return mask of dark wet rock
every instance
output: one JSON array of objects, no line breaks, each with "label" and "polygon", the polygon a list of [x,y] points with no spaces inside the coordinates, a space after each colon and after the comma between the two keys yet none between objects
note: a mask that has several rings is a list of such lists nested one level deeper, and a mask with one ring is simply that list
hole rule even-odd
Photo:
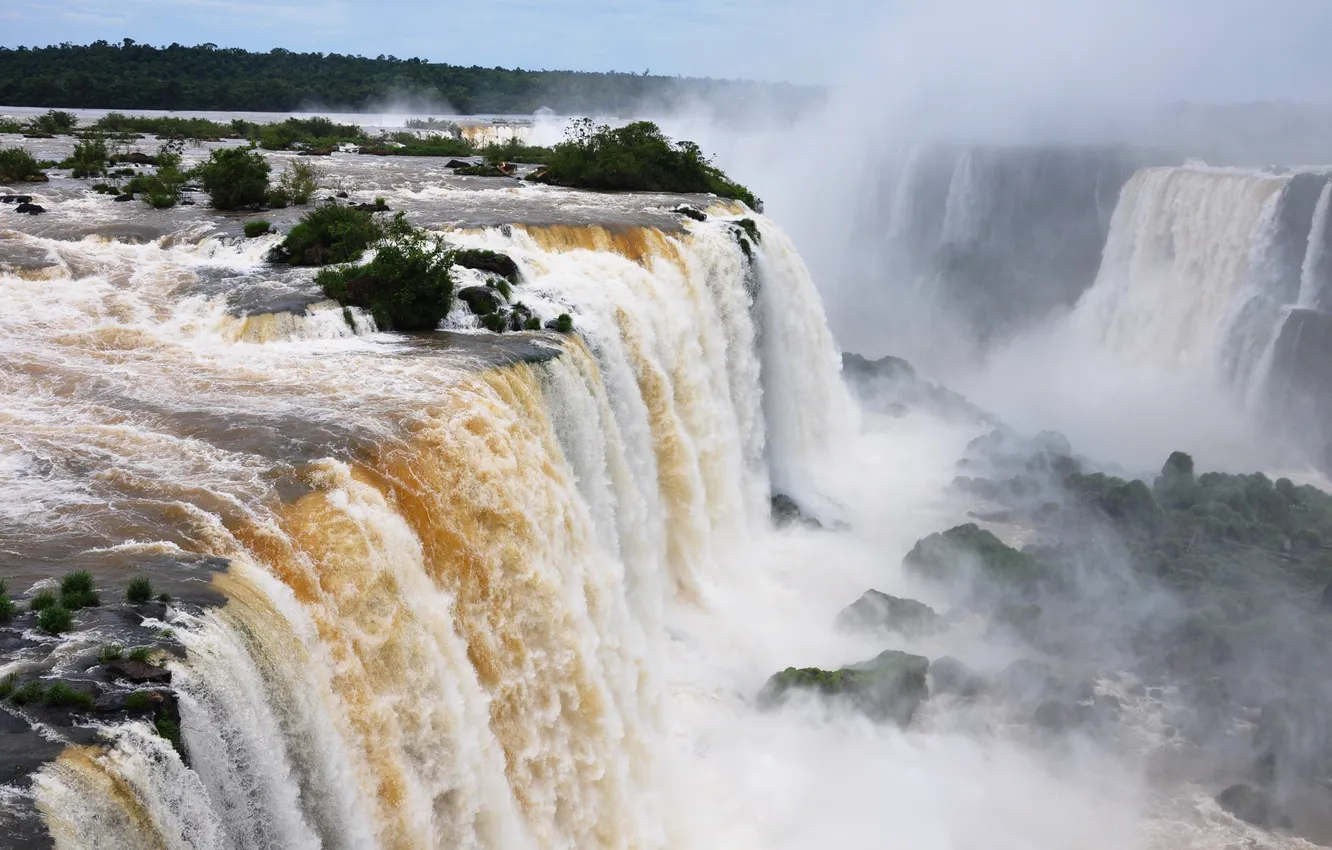
[{"label": "dark wet rock", "polygon": [[680,214],[699,222],[703,222],[708,220],[708,215],[704,212],[688,205],[682,205],[674,210]]},{"label": "dark wet rock", "polygon": [[519,302],[513,306],[509,312],[508,321],[510,330],[515,332],[529,329],[528,325],[535,317],[531,310]]},{"label": "dark wet rock", "polygon": [[488,286],[471,286],[464,288],[457,293],[457,298],[467,304],[472,313],[476,315],[487,315],[495,313],[500,307],[502,303],[502,297],[499,292]]},{"label": "dark wet rock", "polygon": [[4,195],[0,197],[0,204],[26,204],[32,202],[33,197],[29,195]]},{"label": "dark wet rock", "polygon": [[830,671],[814,668],[790,668],[770,678],[759,696],[760,705],[766,707],[780,705],[794,692],[814,693],[851,707],[878,722],[891,722],[904,727],[909,724],[918,707],[928,696],[926,677],[929,666],[929,659],[890,649],[869,661]]},{"label": "dark wet rock", "polygon": [[506,171],[503,167],[500,166],[483,163],[474,165],[467,165],[456,170],[456,174],[461,176],[480,177],[511,177],[512,168]]},{"label": "dark wet rock", "polygon": [[345,199],[349,198],[349,193],[345,191],[339,191],[335,197],[339,199]]},{"label": "dark wet rock", "polygon": [[39,205],[28,203],[22,203],[15,208],[15,212],[22,214],[37,215],[42,214],[46,212],[45,208]]},{"label": "dark wet rock", "polygon": [[1290,828],[1290,820],[1280,809],[1268,792],[1245,784],[1237,784],[1227,788],[1217,795],[1216,800],[1223,810],[1244,821],[1259,827],[1268,828],[1276,827]]},{"label": "dark wet rock", "polygon": [[372,203],[367,203],[353,204],[349,205],[351,208],[370,213],[390,212],[390,206],[382,199],[377,199]]},{"label": "dark wet rock", "polygon": [[116,196],[113,201],[120,203],[127,202],[135,200],[135,195],[131,193],[125,193]]},{"label": "dark wet rock", "polygon": [[454,265],[503,277],[513,282],[517,282],[520,275],[519,269],[515,261],[504,253],[481,249],[464,249],[454,252],[453,257]]},{"label": "dark wet rock", "polygon": [[779,528],[793,525],[798,523],[810,528],[818,529],[823,527],[822,523],[817,519],[807,514],[795,500],[787,495],[778,493],[771,496],[771,514],[774,524]]},{"label": "dark wet rock", "polygon": [[974,524],[967,524],[920,540],[902,562],[906,570],[927,579],[954,587],[968,585],[972,602],[996,602],[1011,598],[1026,599],[1053,579],[1051,568],[1031,555],[1008,546],[992,533]]},{"label": "dark wet rock", "polygon": [[871,360],[854,353],[844,353],[842,375],[852,393],[867,410],[898,418],[913,410],[920,410],[949,419],[969,422],[996,424],[993,418],[958,394],[936,383],[921,378],[907,361],[896,357],[886,356],[877,360]]},{"label": "dark wet rock", "polygon": [[115,679],[121,679],[140,684],[170,684],[172,677],[171,671],[145,662],[129,659],[124,659],[106,664],[103,669],[108,678]]},{"label": "dark wet rock", "polygon": [[932,686],[931,694],[951,695],[969,699],[979,696],[986,692],[988,686],[984,678],[957,659],[945,656],[931,662],[928,671]]},{"label": "dark wet rock", "polygon": [[445,166],[446,168],[453,169],[473,168],[474,163],[469,162],[457,159],[451,159]]},{"label": "dark wet rock", "polygon": [[836,621],[837,627],[850,630],[872,630],[902,634],[908,638],[936,633],[944,628],[941,617],[929,606],[916,600],[895,597],[876,590],[870,590],[854,603],[839,614]]}]

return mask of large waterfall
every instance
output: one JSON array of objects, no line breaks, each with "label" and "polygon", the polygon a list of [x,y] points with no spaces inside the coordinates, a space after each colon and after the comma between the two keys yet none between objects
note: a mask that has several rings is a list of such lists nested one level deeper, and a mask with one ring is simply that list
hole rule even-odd
[{"label": "large waterfall", "polygon": [[527,357],[376,334],[368,317],[323,309],[240,317],[199,285],[220,276],[263,284],[256,245],[168,238],[144,245],[14,236],[49,258],[44,272],[0,275],[6,309],[0,320],[0,455],[7,548],[26,551],[37,566],[81,552],[84,562],[122,571],[127,556],[212,564],[196,573],[226,604],[172,607],[163,620],[184,649],[172,663],[188,762],[139,721],[104,730],[102,743],[71,743],[36,778],[36,798],[59,848],[516,848],[667,847],[679,829],[661,797],[663,607],[680,604],[706,610],[722,552],[767,523],[769,492],[813,488],[823,451],[856,426],[816,292],[793,246],[763,218],[749,259],[724,209],[679,233],[645,226],[511,226],[454,231],[457,245],[504,249],[523,269],[522,299],[574,313],[579,335],[534,337]]}]

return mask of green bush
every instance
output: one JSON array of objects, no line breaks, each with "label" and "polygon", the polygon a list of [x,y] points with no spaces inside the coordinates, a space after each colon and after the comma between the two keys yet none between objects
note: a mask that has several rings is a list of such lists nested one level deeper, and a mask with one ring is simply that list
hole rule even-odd
[{"label": "green bush", "polygon": [[155,722],[155,730],[159,736],[169,742],[178,753],[184,754],[184,747],[180,727],[177,721],[163,713],[158,716]]},{"label": "green bush", "polygon": [[703,155],[697,144],[688,141],[672,142],[653,122],[639,121],[617,129],[606,126],[597,127],[590,119],[583,119],[570,126],[566,140],[555,147],[540,181],[556,185],[597,190],[695,193],[709,193],[743,202],[757,212],[762,212],[762,202],[744,187],[730,180]]},{"label": "green bush", "polygon": [[279,178],[276,191],[292,203],[298,206],[308,204],[318,190],[321,177],[319,170],[309,161],[297,160],[288,164]]},{"label": "green bush", "polygon": [[307,213],[275,250],[272,259],[298,266],[316,266],[357,261],[368,248],[383,236],[383,230],[369,213],[354,208],[327,204]]},{"label": "green bush", "polygon": [[26,129],[30,132],[52,135],[67,134],[73,131],[78,123],[77,117],[70,112],[55,110],[51,110],[46,113],[32,119]]},{"label": "green bush", "polygon": [[94,587],[94,580],[92,574],[86,571],[77,571],[67,575],[62,579],[60,593],[60,605],[72,611],[100,605],[100,598]]},{"label": "green bush", "polygon": [[553,148],[526,145],[520,140],[516,138],[501,144],[490,144],[482,152],[487,162],[494,164],[509,162],[532,164],[547,164],[554,156]]},{"label": "green bush", "polygon": [[44,688],[39,680],[30,680],[11,692],[9,696],[10,701],[15,705],[22,706],[40,702],[44,694]]},{"label": "green bush", "polygon": [[71,630],[73,623],[73,613],[66,608],[56,605],[41,609],[38,619],[39,630],[51,635],[58,635]]},{"label": "green bush", "polygon": [[150,709],[153,705],[153,692],[149,691],[139,690],[131,693],[127,695],[125,704],[127,709],[131,711],[142,711]]},{"label": "green bush", "polygon": [[176,137],[207,141],[215,141],[240,135],[230,126],[200,118],[194,118],[130,116],[112,112],[92,124],[94,130],[117,134],[151,134],[160,137]]},{"label": "green bush", "polygon": [[451,273],[452,259],[442,240],[410,227],[401,212],[389,228],[389,233],[378,247],[375,258],[368,264],[325,269],[315,279],[326,295],[344,306],[354,306],[369,310],[382,330],[417,331],[434,330],[449,311],[453,293]]},{"label": "green bush", "polygon": [[541,330],[542,326],[540,319],[534,316],[528,318],[524,323],[523,329],[529,331],[536,331]]},{"label": "green bush", "polygon": [[38,612],[57,605],[57,596],[52,592],[47,590],[43,590],[34,595],[28,604],[31,611]]},{"label": "green bush", "polygon": [[258,142],[261,147],[267,150],[287,150],[299,147],[311,149],[328,149],[342,142],[362,139],[365,134],[358,125],[339,125],[325,117],[293,118],[278,123],[263,125],[251,125],[250,137]]},{"label": "green bush", "polygon": [[221,210],[234,210],[244,207],[262,204],[268,196],[269,190],[268,179],[271,169],[261,153],[243,148],[228,148],[213,151],[207,161],[199,166],[198,172],[205,192],[209,195],[214,208]]},{"label": "green bush", "polygon": [[0,578],[0,623],[6,623],[11,621],[16,611],[16,605],[9,595],[6,581]]},{"label": "green bush", "polygon": [[41,179],[44,175],[37,161],[29,152],[22,148],[17,147],[0,150],[0,182],[6,183],[25,182],[30,182]]},{"label": "green bush", "polygon": [[572,317],[569,314],[565,313],[557,317],[556,321],[555,330],[560,333],[567,334],[572,333],[574,328]]},{"label": "green bush", "polygon": [[76,143],[72,155],[58,166],[72,169],[72,176],[76,178],[85,178],[102,176],[106,174],[107,169],[108,151],[104,140],[99,137],[90,137]]},{"label": "green bush", "polygon": [[245,223],[244,228],[244,233],[247,238],[256,238],[268,234],[271,230],[271,223],[265,220],[257,220]]},{"label": "green bush", "polygon": [[100,654],[100,661],[104,664],[121,660],[124,656],[124,648],[117,644],[113,644],[104,646]]},{"label": "green bush", "polygon": [[131,650],[129,654],[129,659],[138,662],[149,663],[153,650],[152,646],[139,646]]},{"label": "green bush", "polygon": [[148,602],[152,599],[153,591],[151,580],[145,576],[137,576],[128,583],[126,594],[127,601],[133,604],[143,604]]},{"label": "green bush", "polygon": [[15,690],[16,682],[16,675],[11,673],[0,680],[0,700],[9,699]]},{"label": "green bush", "polygon": [[45,690],[42,700],[45,705],[50,708],[91,708],[94,702],[91,695],[75,689],[63,681],[56,681]]},{"label": "green bush", "polygon": [[166,604],[170,603],[172,598],[170,594],[165,592],[158,595],[157,601],[161,603]]}]

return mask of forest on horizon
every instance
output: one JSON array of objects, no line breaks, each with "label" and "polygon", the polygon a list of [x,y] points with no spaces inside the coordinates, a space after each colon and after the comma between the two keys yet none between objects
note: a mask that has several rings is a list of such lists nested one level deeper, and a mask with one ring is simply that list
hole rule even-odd
[{"label": "forest on horizon", "polygon": [[291,111],[312,108],[364,111],[397,99],[449,108],[458,114],[528,114],[545,107],[562,114],[605,113],[616,114],[644,108],[677,106],[692,101],[721,101],[736,106],[760,102],[798,109],[818,95],[816,89],[794,85],[611,72],[606,73],[466,67],[386,56],[374,58],[338,54],[298,53],[282,49],[261,53],[212,45],[155,47],[126,39],[119,44],[101,41],[88,45],[63,44],[49,47],[0,47],[0,105],[20,107],[99,108],[121,110]]}]

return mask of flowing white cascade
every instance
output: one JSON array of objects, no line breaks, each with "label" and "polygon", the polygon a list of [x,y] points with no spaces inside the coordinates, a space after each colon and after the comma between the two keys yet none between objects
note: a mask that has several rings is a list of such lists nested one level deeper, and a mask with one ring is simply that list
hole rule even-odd
[{"label": "flowing white cascade", "polygon": [[1305,308],[1318,308],[1320,301],[1320,296],[1324,281],[1332,276],[1332,269],[1328,268],[1329,260],[1325,236],[1329,221],[1329,209],[1332,205],[1332,180],[1323,186],[1319,196],[1312,222],[1311,233],[1305,257],[1301,267],[1301,279],[1297,306]]},{"label": "flowing white cascade", "polygon": [[1243,392],[1276,331],[1274,288],[1269,255],[1278,226],[1278,204],[1290,177],[1199,167],[1140,169],[1125,187],[1115,213],[1097,282],[1081,299],[1072,318],[1074,325],[1117,355],[1129,360],[1167,368],[1179,367],[1211,382],[1235,384]]},{"label": "flowing white cascade", "polygon": [[[322,306],[302,318],[235,318],[221,299],[179,291],[178,282],[200,264],[225,263],[225,250],[179,245],[103,246],[96,262],[40,282],[0,275],[0,294],[10,306],[0,318],[0,445],[7,468],[41,471],[44,530],[162,543],[230,562],[211,582],[230,601],[209,613],[171,615],[187,657],[173,663],[188,762],[141,723],[112,730],[108,746],[71,750],[41,772],[36,791],[59,847],[268,848],[644,848],[673,846],[677,834],[660,782],[662,611],[667,604],[707,606],[718,555],[765,521],[772,487],[814,492],[823,453],[856,427],[817,293],[790,241],[765,219],[750,261],[724,212],[676,234],[640,227],[513,227],[452,234],[459,245],[503,249],[523,268],[517,296],[544,319],[572,312],[578,336],[531,338],[562,353],[552,361],[483,368],[465,352],[413,347]],[[32,483],[26,473],[0,483],[0,504]],[[88,509],[114,503],[135,505],[123,514]],[[91,457],[101,474],[78,477]]]}]

